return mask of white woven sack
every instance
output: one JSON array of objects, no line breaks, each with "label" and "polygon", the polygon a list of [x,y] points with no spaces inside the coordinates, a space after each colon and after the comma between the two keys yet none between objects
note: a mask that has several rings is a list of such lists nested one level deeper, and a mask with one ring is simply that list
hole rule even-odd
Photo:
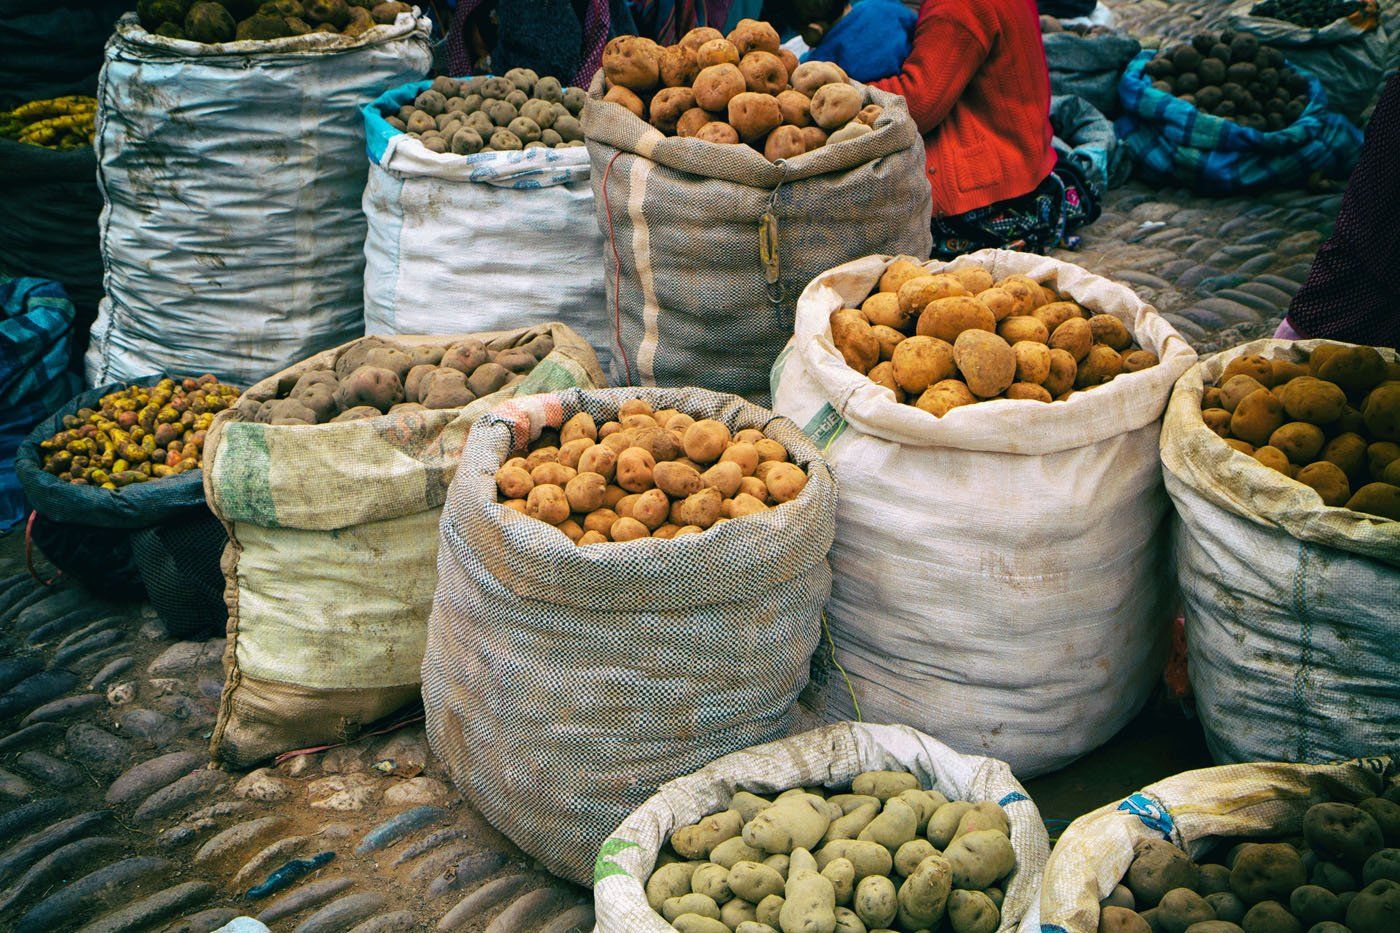
[{"label": "white woven sack", "polygon": [[1206,854],[1218,841],[1242,838],[1284,838],[1301,833],[1303,815],[1312,804],[1329,800],[1354,801],[1382,794],[1400,775],[1400,768],[1390,758],[1372,758],[1317,766],[1281,763],[1249,763],[1193,770],[1170,777],[1076,819],[1060,836],[1046,866],[1039,902],[1039,932],[1044,933],[1098,933],[1099,902],[1110,894],[1132,863],[1134,846],[1141,841],[1164,839],[1196,858]]},{"label": "white woven sack", "polygon": [[151,35],[128,13],[107,45],[98,91],[97,178],[107,204],[99,220],[106,288],[85,360],[87,380],[94,385],[158,372],[210,372],[244,387],[309,355],[361,335],[365,222],[360,205],[366,177],[363,127],[356,108],[383,88],[423,77],[431,62],[428,19],[407,13],[354,39],[321,33],[276,40],[206,44]]},{"label": "white woven sack", "polygon": [[929,256],[931,199],[923,141],[902,97],[861,85],[865,101],[885,108],[870,134],[774,163],[748,146],[716,144],[692,138],[666,137],[622,106],[602,100],[602,74],[598,74],[583,112],[599,225],[604,235],[609,320],[614,323],[613,382],[620,385],[700,386],[738,394],[758,404],[769,405],[768,370],[791,333],[797,297],[813,277],[838,264],[875,251]]},{"label": "white woven sack", "polygon": [[364,316],[368,334],[448,333],[503,329],[553,321],[565,323],[589,340],[606,372],[612,331],[604,291],[602,238],[595,221],[588,154],[584,148],[540,149],[464,156],[431,152],[411,136],[392,136],[377,163],[372,157],[362,205],[369,226],[365,243]]},{"label": "white woven sack", "polygon": [[[1113,736],[1140,708],[1161,671],[1173,594],[1164,520],[1167,510],[1157,451],[1160,418],[1174,381],[1197,355],[1167,322],[1128,289],[1068,263],[1020,252],[985,250],[947,264],[929,262],[930,271],[980,264],[998,278],[1018,273],[1048,284],[1092,310],[1119,316],[1143,347],[1160,355],[1160,364],[1056,403],[1004,399],[955,409],[941,418],[895,400],[892,393],[848,366],[832,342],[828,315],[839,308],[859,306],[891,260],[875,255],[839,267],[815,279],[800,298],[795,336],[773,369],[775,410],[797,421],[825,453],[841,485],[828,622],[864,718],[905,723],[939,735],[957,750],[995,755],[1024,778],[1063,766]],[[838,714],[850,717],[856,708],[839,688],[830,698]]]},{"label": "white woven sack", "polygon": [[[795,425],[734,397],[699,389],[660,390],[629,388],[539,395],[507,404],[477,422],[443,509],[436,590],[422,672],[428,739],[458,787],[489,822],[556,874],[588,885],[598,847],[609,832],[663,783],[735,750],[790,733],[795,722],[794,702],[806,684],[832,576],[826,558],[834,531],[836,486],[824,461]],[[497,503],[494,474],[510,453],[584,409],[600,422],[615,416],[619,403],[634,397],[738,428],[757,427],[785,446],[810,477],[800,496],[769,511],[670,541],[653,539],[578,547],[555,528]]]},{"label": "white woven sack", "polygon": [[[1369,755],[1400,745],[1400,653],[1400,522],[1324,505],[1315,491],[1231,448],[1204,424],[1200,406],[1205,384],[1215,385],[1230,360],[1251,354],[1299,360],[1322,341],[1257,340],[1215,355],[1189,370],[1176,386],[1164,422],[1160,448],[1167,490],[1176,506],[1175,550],[1185,608],[1188,670],[1207,742],[1216,760],[1232,762],[1283,758],[1307,763]],[[1387,359],[1395,359],[1395,351],[1380,349]]]},{"label": "white woven sack", "polygon": [[994,759],[960,754],[935,739],[906,726],[839,722],[802,734],[730,754],[689,775],[671,781],[622,822],[601,847],[595,869],[594,893],[597,933],[664,933],[675,929],[649,907],[644,888],[662,846],[674,830],[727,807],[734,792],[741,789],[763,794],[800,786],[845,786],[860,772],[872,770],[907,770],[918,776],[923,786],[939,790],[951,800],[994,801],[1007,810],[1017,865],[1005,889],[999,931],[1013,931],[1035,905],[1048,852],[1048,836],[1038,810],[1005,763]]}]

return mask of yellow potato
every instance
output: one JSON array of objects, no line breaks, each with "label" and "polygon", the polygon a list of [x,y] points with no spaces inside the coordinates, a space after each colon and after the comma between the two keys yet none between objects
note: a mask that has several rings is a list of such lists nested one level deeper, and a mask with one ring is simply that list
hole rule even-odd
[{"label": "yellow potato", "polygon": [[914,336],[903,341],[896,347],[891,361],[892,375],[899,388],[911,394],[921,393],[935,383],[956,376],[956,366],[952,344],[944,340],[929,336]]}]

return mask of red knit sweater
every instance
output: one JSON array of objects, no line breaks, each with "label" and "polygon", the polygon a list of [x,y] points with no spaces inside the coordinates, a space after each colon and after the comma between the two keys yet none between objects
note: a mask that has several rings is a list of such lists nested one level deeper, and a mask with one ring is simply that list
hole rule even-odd
[{"label": "red knit sweater", "polygon": [[909,55],[900,74],[870,83],[876,88],[903,95],[926,143],[926,167],[932,189],[933,212],[937,217],[958,214],[1031,192],[1052,170],[1056,161],[1049,118],[1049,78],[1035,0],[923,0]]}]

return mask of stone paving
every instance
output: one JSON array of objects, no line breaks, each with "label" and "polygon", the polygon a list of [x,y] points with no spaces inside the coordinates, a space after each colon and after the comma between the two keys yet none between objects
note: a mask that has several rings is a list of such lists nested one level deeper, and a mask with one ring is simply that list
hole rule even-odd
[{"label": "stone paving", "polygon": [[[69,585],[40,586],[24,571],[22,535],[0,540],[0,928],[23,931],[208,931],[243,913],[260,917],[278,930],[317,931],[470,930],[496,932],[590,930],[594,918],[587,892],[552,879],[486,824],[452,789],[428,750],[420,724],[242,775],[208,769],[207,742],[221,685],[221,642],[171,642],[145,607],[109,605]],[[1305,276],[1317,247],[1330,231],[1341,194],[1294,191],[1212,200],[1132,182],[1109,193],[1102,218],[1085,232],[1082,250],[1056,255],[1129,284],[1161,311],[1202,353],[1272,333]],[[1135,35],[1179,37],[1217,22],[1226,4],[1140,0],[1115,4],[1121,24]],[[281,889],[256,899],[244,896],[271,876],[286,881]]]}]

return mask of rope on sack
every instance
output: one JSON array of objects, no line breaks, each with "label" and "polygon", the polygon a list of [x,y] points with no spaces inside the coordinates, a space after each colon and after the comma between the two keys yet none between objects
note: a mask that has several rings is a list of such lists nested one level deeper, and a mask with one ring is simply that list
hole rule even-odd
[{"label": "rope on sack", "polygon": [[420,712],[399,721],[380,728],[360,733],[352,740],[333,743],[286,751],[276,756],[273,761],[274,767],[290,759],[346,746],[363,739],[390,733],[425,720],[425,714]]},{"label": "rope on sack", "polygon": [[863,718],[857,698],[851,681],[844,668],[837,659],[835,642],[830,632],[826,613],[823,609],[822,616],[822,629],[828,644],[830,660],[841,676],[851,698],[853,707],[855,721],[863,723]]},{"label": "rope on sack", "polygon": [[53,577],[46,581],[40,577],[35,568],[32,537],[32,529],[37,516],[37,511],[31,511],[25,526],[25,552],[27,569],[31,577],[42,586],[49,587],[53,586],[62,575],[62,571],[58,570]]},{"label": "rope on sack", "polygon": [[786,291],[780,280],[780,270],[778,220],[775,212],[778,194],[785,180],[785,176],[777,184],[770,193],[766,208],[759,222],[759,256],[763,265],[767,294],[775,312],[784,299]]},{"label": "rope on sack", "polygon": [[620,309],[621,263],[620,254],[617,248],[611,205],[608,195],[608,180],[614,164],[623,152],[618,149],[609,161],[601,182],[601,193],[608,225],[608,241],[614,257],[613,322],[614,342],[618,349],[623,361],[628,383],[635,384],[626,350],[621,341],[620,328]]}]

